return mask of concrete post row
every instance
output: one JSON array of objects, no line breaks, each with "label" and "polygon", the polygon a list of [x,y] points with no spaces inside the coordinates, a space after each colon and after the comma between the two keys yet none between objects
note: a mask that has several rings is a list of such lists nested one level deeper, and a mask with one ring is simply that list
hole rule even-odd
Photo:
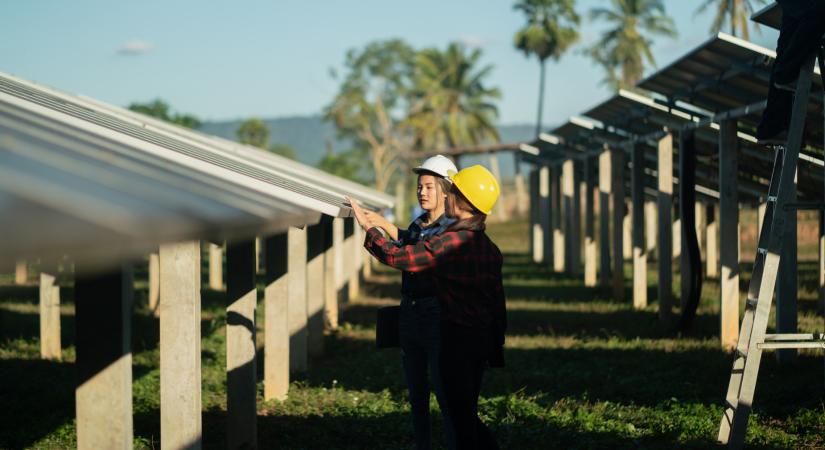
[{"label": "concrete post row", "polygon": [[[719,216],[712,221],[720,225],[720,251],[722,270],[720,283],[721,293],[721,309],[720,313],[721,327],[721,345],[727,349],[734,349],[738,340],[739,328],[739,212],[737,179],[738,165],[737,121],[727,120],[720,123],[719,148],[719,171],[720,189]],[[715,230],[708,226],[708,268],[717,263],[710,249],[716,247]]]},{"label": "concrete post row", "polygon": [[624,288],[624,272],[623,268],[624,260],[624,240],[625,194],[625,165],[623,152],[619,150],[610,149],[612,172],[611,202],[613,219],[613,295],[615,299],[620,301],[624,300],[625,295]]},{"label": "concrete post row", "polygon": [[539,216],[538,219],[539,231],[538,235],[541,239],[541,262],[549,264],[553,259],[553,246],[551,240],[550,228],[551,218],[553,212],[550,203],[550,168],[547,166],[543,166],[539,169],[538,176],[538,193],[539,195],[538,200],[539,204],[538,211]]},{"label": "concrete post row", "polygon": [[594,288],[597,284],[597,263],[596,259],[597,247],[595,236],[595,162],[593,158],[589,158],[584,161],[584,199],[585,205],[584,210],[585,214],[584,218],[585,224],[585,263],[584,278],[585,286]]},{"label": "concrete post row", "polygon": [[255,314],[257,299],[255,280],[256,271],[255,262],[255,240],[252,239],[228,244],[226,253],[227,271],[227,326],[226,335],[227,391],[227,444],[229,448],[257,448],[256,369],[256,331]]},{"label": "concrete post row", "polygon": [[160,318],[160,346],[161,448],[200,448],[202,436],[201,359],[201,247],[198,241],[161,246],[158,256],[160,293],[161,297],[158,311]]},{"label": "concrete post row", "polygon": [[599,154],[599,193],[600,225],[599,229],[600,235],[599,241],[600,251],[599,279],[602,286],[607,287],[610,283],[610,201],[612,185],[612,159],[610,150],[606,149]]},{"label": "concrete post row", "polygon": [[673,134],[668,134],[658,141],[658,156],[657,160],[658,172],[657,212],[658,216],[658,271],[659,281],[658,285],[659,313],[660,320],[666,323],[670,321],[673,300],[672,293],[673,228],[672,223],[673,191]]},{"label": "concrete post row", "polygon": [[155,316],[159,318],[160,283],[160,272],[159,253],[152,253],[149,255],[148,278],[148,306]]},{"label": "concrete post row", "polygon": [[75,392],[77,445],[78,450],[117,449],[133,449],[132,382],[131,321],[133,294],[133,274],[129,266],[89,276],[81,266],[76,268],[75,290],[76,358],[77,387]]},{"label": "concrete post row", "polygon": [[644,164],[644,149],[640,144],[631,145],[632,169],[631,188],[632,204],[633,284],[633,305],[635,309],[644,309],[647,305],[647,256],[644,232],[645,224]]},{"label": "concrete post row", "polygon": [[[719,209],[722,209],[713,203],[709,203],[706,208],[706,231],[705,235],[706,241],[706,273],[709,278],[715,278],[719,276],[719,265],[720,251],[718,234],[720,229],[720,218]],[[735,210],[737,217],[735,222],[738,227],[738,204],[735,204]]]},{"label": "concrete post row", "polygon": [[211,290],[223,290],[223,249],[222,245],[218,245],[210,242],[209,247],[209,285]]},{"label": "concrete post row", "polygon": [[543,250],[542,246],[544,241],[543,234],[539,220],[540,216],[539,195],[539,171],[537,168],[529,172],[529,198],[530,208],[529,212],[530,230],[530,255],[534,263],[541,263],[543,256]]},{"label": "concrete post row", "polygon": [[332,217],[324,215],[319,223],[307,227],[307,255],[306,278],[308,345],[308,352],[310,357],[319,356],[323,351],[326,294],[325,286],[326,280],[325,273],[325,256],[329,240],[331,241]]},{"label": "concrete post row", "polygon": [[288,233],[283,233],[265,238],[263,242],[266,257],[264,261],[265,265],[264,314],[265,337],[264,354],[264,396],[266,400],[273,399],[284,400],[287,396],[290,379],[289,373],[290,367],[290,334],[288,309],[289,305],[288,244]]},{"label": "concrete post row", "polygon": [[40,350],[41,358],[49,360],[61,360],[61,334],[60,311],[60,287],[56,284],[54,276],[41,272],[40,277],[39,304],[40,322]]},{"label": "concrete post row", "polygon": [[302,229],[290,227],[287,233],[288,281],[287,293],[288,297],[288,304],[287,308],[289,337],[289,365],[291,373],[297,373],[306,371],[308,367],[308,300],[307,291],[308,285],[307,270],[307,228]]},{"label": "concrete post row", "polygon": [[565,271],[566,252],[565,229],[564,224],[566,220],[566,213],[563,209],[562,192],[563,187],[561,166],[556,165],[551,167],[550,179],[551,183],[550,195],[551,197],[551,211],[555,212],[551,215],[551,224],[553,231],[553,269],[556,273]]}]

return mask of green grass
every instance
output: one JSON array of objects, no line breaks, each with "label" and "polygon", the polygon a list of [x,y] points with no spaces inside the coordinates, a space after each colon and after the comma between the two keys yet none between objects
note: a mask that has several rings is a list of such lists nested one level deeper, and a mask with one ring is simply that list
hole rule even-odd
[{"label": "green grass", "polygon": [[[494,225],[489,232],[507,255],[504,271],[510,321],[506,349],[507,367],[487,373],[480,406],[482,416],[494,431],[502,448],[524,449],[569,448],[707,448],[713,446],[732,359],[718,345],[718,280],[706,280],[699,314],[692,332],[682,336],[657,320],[654,271],[650,271],[650,307],[637,311],[598,288],[584,288],[580,280],[557,274],[530,262],[526,254],[526,223]],[[400,278],[390,270],[380,268],[364,288],[362,298],[345,306],[341,328],[325,337],[325,356],[312,362],[310,371],[297,377],[285,402],[263,402],[260,384],[258,431],[260,448],[328,449],[333,448],[413,448],[398,350],[374,350],[374,310],[396,301]],[[4,277],[0,286],[0,417],[0,448],[74,448],[74,384],[73,309],[71,288],[64,289],[63,324],[64,362],[39,361],[36,287],[12,287]],[[781,366],[770,353],[764,356],[748,438],[750,448],[825,448],[825,401],[822,353],[802,352],[793,365]],[[159,447],[159,416],[158,323],[145,306],[145,274],[140,272],[133,329],[135,448]],[[203,289],[203,424],[205,448],[225,448],[225,315],[223,294]],[[800,331],[823,330],[816,299],[815,264],[800,264]],[[444,440],[439,421],[435,420],[435,441]],[[743,268],[743,291],[750,274]],[[430,399],[434,417],[438,417],[436,402]],[[259,308],[259,328],[264,312]]]}]

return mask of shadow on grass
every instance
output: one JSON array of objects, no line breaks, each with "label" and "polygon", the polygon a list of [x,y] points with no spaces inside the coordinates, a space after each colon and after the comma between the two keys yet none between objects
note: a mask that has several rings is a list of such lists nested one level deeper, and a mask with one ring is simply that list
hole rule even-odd
[{"label": "shadow on grass", "polygon": [[[73,421],[75,416],[75,399],[76,373],[74,364],[63,362],[23,359],[0,359],[0,400],[3,406],[0,410],[0,420],[4,424],[0,429],[0,448],[29,448],[38,441]],[[135,364],[132,368],[133,380],[139,380],[154,368]]]}]

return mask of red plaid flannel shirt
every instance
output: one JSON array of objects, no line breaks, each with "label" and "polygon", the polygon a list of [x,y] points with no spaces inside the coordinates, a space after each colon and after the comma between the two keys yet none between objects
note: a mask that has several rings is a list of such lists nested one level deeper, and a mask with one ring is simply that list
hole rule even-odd
[{"label": "red plaid flannel shirt", "polygon": [[499,344],[502,345],[506,326],[506,306],[501,273],[503,258],[501,252],[483,231],[462,230],[458,231],[448,231],[412,245],[396,247],[375,227],[366,232],[365,248],[382,263],[401,270],[416,272],[426,271],[433,278],[436,295],[444,306],[444,319],[457,324],[477,328],[490,328]]}]

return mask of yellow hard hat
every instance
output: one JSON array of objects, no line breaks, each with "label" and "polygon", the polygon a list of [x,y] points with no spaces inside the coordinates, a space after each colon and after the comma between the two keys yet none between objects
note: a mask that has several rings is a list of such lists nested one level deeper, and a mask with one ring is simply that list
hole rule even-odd
[{"label": "yellow hard hat", "polygon": [[449,176],[455,186],[474,207],[484,214],[489,214],[499,197],[500,193],[499,183],[492,174],[487,169],[480,165],[475,165],[451,174]]}]

